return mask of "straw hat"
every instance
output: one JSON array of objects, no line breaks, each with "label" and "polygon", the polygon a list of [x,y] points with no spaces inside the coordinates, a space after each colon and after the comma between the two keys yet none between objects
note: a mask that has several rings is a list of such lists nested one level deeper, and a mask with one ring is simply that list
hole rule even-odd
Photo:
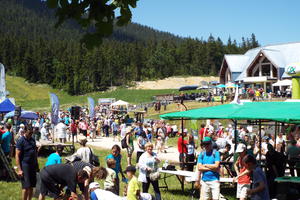
[{"label": "straw hat", "polygon": [[79,135],[78,137],[78,141],[81,145],[82,144],[87,142],[87,140],[86,136],[82,135]]}]

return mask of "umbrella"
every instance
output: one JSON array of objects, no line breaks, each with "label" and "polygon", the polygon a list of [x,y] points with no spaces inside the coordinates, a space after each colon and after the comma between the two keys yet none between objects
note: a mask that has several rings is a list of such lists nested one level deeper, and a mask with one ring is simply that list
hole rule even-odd
[{"label": "umbrella", "polygon": [[14,105],[9,99],[5,99],[4,101],[0,103],[0,113],[7,113],[11,111],[15,110],[15,106]]},{"label": "umbrella", "polygon": [[179,91],[191,90],[195,90],[199,87],[195,85],[191,85],[189,86],[184,86],[179,88]]},{"label": "umbrella", "polygon": [[220,84],[215,87],[217,88],[225,88],[227,86],[223,84]]},{"label": "umbrella", "polygon": [[[22,112],[21,110],[21,114],[20,118],[25,119],[30,119],[30,120],[34,119],[38,119],[38,116],[35,112],[31,111],[27,111],[23,110]],[[14,113],[16,112],[12,111],[8,113],[5,115],[5,118],[9,118],[14,117]]]},{"label": "umbrella", "polygon": [[233,83],[229,82],[226,84],[226,88],[234,88],[239,87],[239,86]]}]

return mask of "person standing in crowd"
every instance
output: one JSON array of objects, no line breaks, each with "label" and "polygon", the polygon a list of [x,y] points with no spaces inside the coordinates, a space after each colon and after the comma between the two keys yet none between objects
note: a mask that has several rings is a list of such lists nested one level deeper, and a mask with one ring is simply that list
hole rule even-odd
[{"label": "person standing in crowd", "polygon": [[195,150],[196,148],[194,138],[192,134],[188,134],[188,142],[186,146],[187,146],[187,150],[186,161],[187,171],[193,171],[194,167],[195,157]]},{"label": "person standing in crowd", "polygon": [[117,120],[113,120],[112,124],[111,125],[111,130],[113,134],[113,141],[115,141],[115,138],[118,136],[119,126],[117,122]]},{"label": "person standing in crowd", "polygon": [[61,156],[64,148],[63,146],[59,144],[59,145],[56,146],[56,152],[55,152],[51,154],[50,155],[47,159],[47,161],[45,165],[46,166],[47,166],[55,164],[61,164],[62,162]]},{"label": "person standing in crowd", "polygon": [[50,141],[50,135],[47,129],[47,125],[48,124],[44,123],[42,125],[41,132],[40,130],[41,134],[40,140],[41,142],[46,141]]},{"label": "person standing in crowd", "polygon": [[70,127],[71,132],[72,136],[72,142],[74,139],[74,142],[77,142],[78,141],[77,137],[78,131],[78,121],[74,119],[73,119],[71,124]]},{"label": "person standing in crowd", "polygon": [[184,138],[187,134],[187,129],[184,129],[184,132],[180,134],[178,139],[177,144],[179,155],[180,168],[183,169],[185,168],[184,164],[183,164],[186,159],[187,148],[186,144],[187,146],[187,142],[188,141],[184,140]]},{"label": "person standing in crowd", "polygon": [[11,143],[13,146],[14,142],[13,135],[11,132],[11,126],[12,128],[11,124],[5,124],[5,132],[6,133],[2,134],[1,141],[1,147],[6,157],[8,158],[10,154],[11,150]]},{"label": "person standing in crowd", "polygon": [[136,163],[140,162],[139,161],[140,156],[145,152],[145,145],[147,142],[148,141],[147,138],[145,131],[143,131],[141,135],[138,137],[137,142],[137,156],[136,160],[137,159]]},{"label": "person standing in crowd", "polygon": [[205,137],[202,141],[202,146],[203,146],[205,150],[199,154],[198,159],[198,170],[203,173],[201,183],[202,187],[201,188],[202,192],[200,193],[204,195],[204,200],[210,199],[217,200],[219,199],[220,193],[220,184],[219,180],[220,176],[219,174],[220,162],[220,153],[212,148],[212,141],[210,137]]},{"label": "person standing in crowd", "polygon": [[[61,194],[61,188],[63,188],[63,186],[67,186],[68,188],[71,192],[71,197],[74,199],[78,199],[78,197],[76,191],[76,184],[79,183],[83,183],[89,178],[88,174],[85,170],[81,170],[78,172],[76,172],[72,165],[66,164],[57,164],[55,165],[51,165],[46,167],[41,170],[40,174],[41,182],[41,186],[40,191],[39,200],[44,200],[46,195],[50,195],[55,198],[53,199],[58,199],[62,197]],[[61,187],[58,186],[60,185]]]},{"label": "person standing in crowd", "polygon": [[[288,161],[287,161],[289,165],[290,169],[291,176],[295,177],[295,172],[293,171],[295,171],[294,167],[296,166],[297,162],[299,162],[300,158],[300,148],[296,146],[296,143],[298,143],[294,140],[292,140],[290,145],[288,147],[287,151]],[[300,169],[295,170],[297,171],[297,176],[300,177]]]},{"label": "person standing in crowd", "polygon": [[87,138],[85,136],[81,135],[77,137],[79,138],[78,139],[80,146],[81,147],[77,150],[76,154],[82,161],[87,163],[91,163],[91,153],[93,153],[91,149],[91,148],[86,146],[87,140]]},{"label": "person standing in crowd", "polygon": [[[142,154],[139,160],[138,167],[139,165],[139,175],[138,180],[143,183],[142,184],[143,193],[148,193],[149,188],[150,184],[151,183],[155,192],[155,199],[157,200],[161,200],[161,195],[160,193],[158,180],[159,176],[157,176],[158,175],[157,166],[160,162],[160,161],[157,157],[157,156],[153,151],[153,144],[148,142],[145,146],[146,152]],[[155,176],[157,177],[151,177],[151,175],[157,175]]]},{"label": "person standing in crowd", "polygon": [[267,181],[264,173],[260,167],[258,167],[256,160],[252,155],[246,155],[243,159],[243,161],[245,164],[247,170],[251,171],[253,179],[252,182],[252,188],[247,190],[247,195],[252,197],[251,198],[251,199],[256,200],[270,200],[267,184]]},{"label": "person standing in crowd", "polygon": [[111,150],[111,154],[109,154],[106,158],[106,162],[109,159],[114,159],[116,162],[116,168],[115,166],[114,170],[116,173],[116,192],[118,196],[119,194],[120,186],[120,182],[118,174],[121,173],[122,179],[125,179],[125,177],[122,170],[121,161],[122,157],[120,153],[121,153],[121,149],[119,145],[114,145]]},{"label": "person standing in crowd", "polygon": [[109,138],[109,121],[107,116],[104,120],[103,127],[103,132],[107,138],[108,136]]},{"label": "person standing in crowd", "polygon": [[132,155],[134,151],[133,136],[134,138],[133,133],[133,129],[131,127],[127,127],[126,140],[127,146],[126,151],[127,149],[127,162],[128,166],[131,166],[132,156]]},{"label": "person standing in crowd", "polygon": [[275,198],[276,194],[276,186],[275,178],[279,177],[283,177],[285,172],[286,160],[286,156],[283,154],[279,152],[275,151],[273,145],[269,144],[267,145],[268,151],[266,154],[266,175],[268,183],[270,197],[273,198]]},{"label": "person standing in crowd", "polygon": [[236,162],[234,164],[234,168],[237,174],[237,177],[234,179],[237,180],[237,193],[236,198],[240,199],[241,200],[246,200],[247,198],[247,190],[250,189],[250,171],[246,169],[245,163],[243,161],[244,158],[247,154],[247,149],[245,144],[239,143],[241,144],[238,144],[236,151],[239,155]]},{"label": "person standing in crowd", "polygon": [[121,121],[120,130],[120,134],[122,140],[125,136],[126,134],[126,124],[124,119],[122,119]]},{"label": "person standing in crowd", "polygon": [[64,123],[62,119],[56,126],[55,129],[56,134],[59,140],[59,142],[63,143],[67,142],[66,141],[67,132],[66,134],[67,128],[65,124]]},{"label": "person standing in crowd", "polygon": [[201,124],[201,128],[199,132],[199,139],[201,142],[206,135],[207,137],[208,131],[208,130],[205,125],[206,124]]},{"label": "person standing in crowd", "polygon": [[36,172],[39,170],[37,158],[37,153],[36,149],[37,149],[35,141],[32,137],[33,133],[33,129],[28,127],[25,127],[24,132],[25,130],[24,136],[20,137],[17,142],[16,147],[16,164],[18,169],[17,173],[20,178],[21,178],[22,190],[22,200],[30,200],[32,199],[33,189],[36,185]]}]

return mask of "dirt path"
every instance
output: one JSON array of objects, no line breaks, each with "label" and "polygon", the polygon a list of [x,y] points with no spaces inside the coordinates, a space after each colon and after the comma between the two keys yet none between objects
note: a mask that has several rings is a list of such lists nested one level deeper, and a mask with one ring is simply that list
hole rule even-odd
[{"label": "dirt path", "polygon": [[208,82],[213,81],[218,81],[219,79],[219,77],[210,76],[206,77],[198,76],[191,76],[189,77],[171,77],[160,80],[154,81],[146,81],[136,82],[136,86],[133,88],[131,89],[177,89],[183,86],[190,85],[201,85],[201,81],[204,81]]},{"label": "dirt path", "polygon": [[[105,149],[111,149],[112,146],[116,144],[120,146],[121,146],[121,142],[117,141],[113,141],[113,138],[109,137],[103,137],[95,139],[94,140],[93,142],[91,139],[88,139],[88,141],[87,145],[98,147]],[[167,153],[160,153],[158,154],[158,158],[162,160],[166,160],[176,162],[178,162],[179,154],[176,147],[170,147],[166,149]],[[134,142],[134,145],[135,149],[137,149],[137,145],[135,140]],[[126,149],[121,150],[125,153],[126,151]],[[154,152],[157,152],[155,149]],[[136,150],[134,151],[136,154]]]}]

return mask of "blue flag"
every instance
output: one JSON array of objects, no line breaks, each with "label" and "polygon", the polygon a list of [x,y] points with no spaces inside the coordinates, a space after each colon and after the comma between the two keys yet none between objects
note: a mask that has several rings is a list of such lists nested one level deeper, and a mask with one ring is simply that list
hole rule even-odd
[{"label": "blue flag", "polygon": [[90,97],[88,97],[89,111],[89,116],[90,118],[94,118],[94,113],[95,115],[94,111],[95,105],[94,99]]},{"label": "blue flag", "polygon": [[50,93],[51,110],[51,123],[55,125],[58,124],[59,120],[59,109],[60,105],[59,100],[56,94],[52,93]]}]

